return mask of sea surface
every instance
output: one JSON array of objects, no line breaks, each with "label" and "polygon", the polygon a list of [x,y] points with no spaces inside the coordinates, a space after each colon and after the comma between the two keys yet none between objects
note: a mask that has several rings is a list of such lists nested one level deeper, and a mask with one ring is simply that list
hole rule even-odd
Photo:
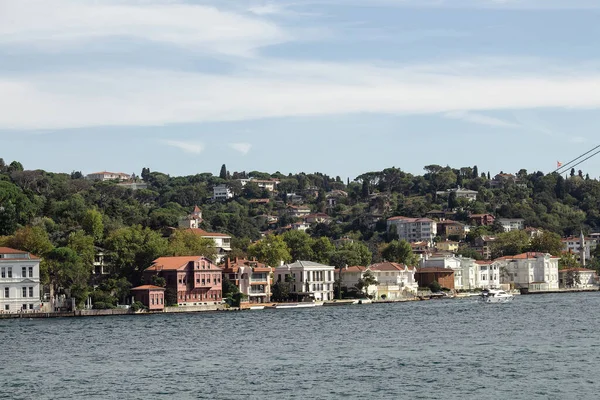
[{"label": "sea surface", "polygon": [[20,320],[0,320],[0,398],[7,399],[495,399],[600,399],[600,293],[517,296],[511,304],[481,304],[471,299],[449,299],[418,302],[237,312]]}]

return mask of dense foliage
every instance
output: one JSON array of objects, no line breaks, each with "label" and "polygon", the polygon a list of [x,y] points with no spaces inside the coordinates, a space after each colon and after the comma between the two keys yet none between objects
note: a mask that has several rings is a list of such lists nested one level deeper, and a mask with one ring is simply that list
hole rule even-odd
[{"label": "dense foliage", "polygon": [[[474,167],[454,168],[428,164],[423,175],[414,175],[395,168],[365,173],[348,182],[321,173],[271,174],[260,172],[229,172],[223,164],[218,176],[208,173],[176,177],[144,168],[138,180],[148,184],[147,189],[131,190],[115,183],[86,180],[79,171],[68,174],[25,169],[16,161],[7,164],[0,158],[0,244],[30,251],[45,258],[42,267],[44,283],[74,291],[79,302],[93,294],[109,307],[119,300],[123,285],[90,286],[91,262],[97,249],[103,247],[112,258],[111,279],[135,285],[141,283],[141,272],[156,257],[170,255],[202,254],[214,258],[214,251],[206,241],[181,233],[170,236],[170,229],[197,204],[203,209],[202,229],[231,234],[234,256],[252,256],[271,265],[284,261],[306,259],[339,266],[367,264],[384,260],[413,263],[414,257],[407,243],[397,242],[386,231],[385,218],[395,215],[422,217],[432,210],[455,210],[455,220],[467,222],[469,214],[491,213],[497,217],[524,217],[526,225],[541,228],[549,233],[538,239],[515,237],[523,234],[501,235],[496,252],[504,255],[530,249],[558,254],[557,237],[600,230],[600,182],[580,172],[568,177],[520,170],[512,180],[500,181]],[[307,232],[286,231],[285,227],[296,221],[285,210],[292,193],[299,195],[312,212],[327,213],[332,222],[316,224]],[[478,191],[477,201],[470,201],[454,196],[440,196],[436,192],[459,186]],[[279,179],[278,191],[273,193],[253,183],[241,184],[239,178]],[[213,186],[227,184],[236,197],[223,202],[211,201]],[[498,233],[498,227],[479,227],[466,238],[471,241],[481,234]],[[279,216],[278,222],[271,222],[267,216]],[[268,202],[252,202],[253,199],[269,199]],[[472,255],[466,247],[461,254]]]}]

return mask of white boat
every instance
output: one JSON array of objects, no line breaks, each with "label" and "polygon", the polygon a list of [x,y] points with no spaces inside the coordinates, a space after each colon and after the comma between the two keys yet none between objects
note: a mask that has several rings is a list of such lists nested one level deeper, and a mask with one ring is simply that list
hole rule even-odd
[{"label": "white boat", "polygon": [[488,303],[505,303],[513,300],[514,296],[510,293],[503,290],[493,289],[482,292],[481,296],[483,302]]},{"label": "white boat", "polygon": [[252,310],[262,310],[266,307],[264,306],[250,306],[249,309]]},{"label": "white boat", "polygon": [[314,307],[317,305],[313,302],[308,302],[304,303],[282,303],[275,305],[275,308],[278,309],[299,308],[305,308]]}]

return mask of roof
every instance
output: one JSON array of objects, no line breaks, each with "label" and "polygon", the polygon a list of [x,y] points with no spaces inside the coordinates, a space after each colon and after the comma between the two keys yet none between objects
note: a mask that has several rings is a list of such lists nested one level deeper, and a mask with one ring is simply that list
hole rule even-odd
[{"label": "roof", "polygon": [[19,250],[7,247],[0,247],[0,254],[27,254],[29,255],[29,259],[39,259],[39,257],[32,254],[26,251]]},{"label": "roof", "polygon": [[231,236],[226,234],[213,232],[208,232],[202,229],[198,228],[188,228],[184,230],[191,231],[194,233],[203,237],[228,237],[230,238]]},{"label": "roof", "polygon": [[131,175],[121,172],[116,172],[103,171],[99,172],[96,172],[88,174],[89,175],[104,175],[108,174],[115,175],[120,175],[129,176]]},{"label": "roof", "polygon": [[362,266],[350,266],[343,269],[344,274],[345,273],[348,273],[363,272],[366,270],[366,267]]},{"label": "roof", "polygon": [[322,267],[335,268],[332,266],[326,265],[315,262],[309,261],[302,261],[300,260],[290,264],[285,264],[276,268],[277,269],[281,269],[296,268],[301,267],[299,268],[310,267]]},{"label": "roof", "polygon": [[196,213],[200,212],[201,211],[199,207],[196,205],[194,208],[193,212]]},{"label": "roof", "polygon": [[146,271],[174,270],[178,270],[183,268],[192,262],[203,260],[209,261],[210,269],[214,270],[217,269],[221,270],[204,256],[179,256],[177,257],[161,257],[153,261],[153,265],[147,268]]},{"label": "roof", "polygon": [[492,264],[492,261],[488,260],[475,260],[475,263],[479,265],[488,265]]},{"label": "roof", "polygon": [[392,217],[387,219],[387,221],[391,221],[402,220],[406,222],[411,222],[409,223],[418,222],[434,222],[434,221],[428,218],[413,218],[401,216],[395,216],[397,217]]},{"label": "roof", "polygon": [[558,271],[559,273],[574,272],[591,272],[595,273],[596,272],[595,270],[584,268],[578,267],[576,268],[562,269]]},{"label": "roof", "polygon": [[165,290],[165,288],[153,285],[143,285],[141,286],[135,287],[129,290],[132,290],[130,291],[147,290]]},{"label": "roof", "polygon": [[[526,252],[528,253],[523,253],[516,255],[499,257],[495,260],[510,260],[527,259],[531,259],[535,258],[544,257],[546,256],[546,253],[536,252]],[[560,258],[555,256],[551,256],[551,258]]]},{"label": "roof", "polygon": [[495,217],[491,214],[487,213],[485,214],[473,214],[469,215],[469,218],[481,218],[487,216]]},{"label": "roof", "polygon": [[243,258],[239,258],[226,258],[224,264],[222,264],[222,268],[227,271],[232,270],[236,270],[240,268],[238,267],[245,266],[252,266],[254,270],[258,271],[259,270],[268,269],[266,270],[271,271],[271,268],[267,266],[263,263],[261,263],[255,260],[251,260]]},{"label": "roof", "polygon": [[378,263],[370,265],[368,268],[375,271],[404,271],[407,267],[407,269],[412,270],[415,268],[404,264],[395,263],[391,262],[381,262],[383,263]]},{"label": "roof", "polygon": [[453,270],[449,268],[435,267],[422,267],[417,269],[416,273],[452,273],[453,275],[454,271]]}]

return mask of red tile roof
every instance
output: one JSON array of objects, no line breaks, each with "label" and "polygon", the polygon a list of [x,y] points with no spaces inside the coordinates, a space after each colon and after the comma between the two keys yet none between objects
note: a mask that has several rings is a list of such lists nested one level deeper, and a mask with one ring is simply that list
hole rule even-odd
[{"label": "red tile roof", "polygon": [[165,290],[165,288],[153,285],[140,285],[142,286],[135,287],[129,290],[135,291],[133,290]]},{"label": "red tile roof", "polygon": [[425,267],[421,268],[418,268],[416,272],[417,273],[454,273],[453,269],[448,268],[436,267]]},{"label": "red tile roof", "polygon": [[[536,252],[529,252],[520,254],[516,255],[510,256],[505,256],[497,258],[496,260],[504,260],[525,259],[530,259],[542,257],[545,257],[546,253]],[[555,256],[551,256],[551,258],[560,258]]]},{"label": "red tile roof", "polygon": [[366,269],[366,267],[362,266],[349,266],[343,269],[342,268],[343,273],[350,272],[350,273],[357,272],[364,272]]},{"label": "red tile roof", "polygon": [[391,262],[381,262],[383,263],[378,263],[370,265],[369,269],[376,271],[404,271],[406,267],[408,269],[413,271],[414,267],[404,265],[404,264],[395,263]]},{"label": "red tile roof", "polygon": [[185,268],[190,262],[195,262],[203,260],[208,261],[210,266],[210,270],[217,270],[221,271],[222,270],[215,265],[206,258],[202,256],[179,256],[177,257],[161,257],[153,261],[153,265],[145,269],[148,271],[173,270],[177,270]]},{"label": "red tile roof", "polygon": [[25,251],[15,249],[7,247],[0,247],[0,254],[29,254],[31,260],[32,259],[39,259],[39,257]]}]

